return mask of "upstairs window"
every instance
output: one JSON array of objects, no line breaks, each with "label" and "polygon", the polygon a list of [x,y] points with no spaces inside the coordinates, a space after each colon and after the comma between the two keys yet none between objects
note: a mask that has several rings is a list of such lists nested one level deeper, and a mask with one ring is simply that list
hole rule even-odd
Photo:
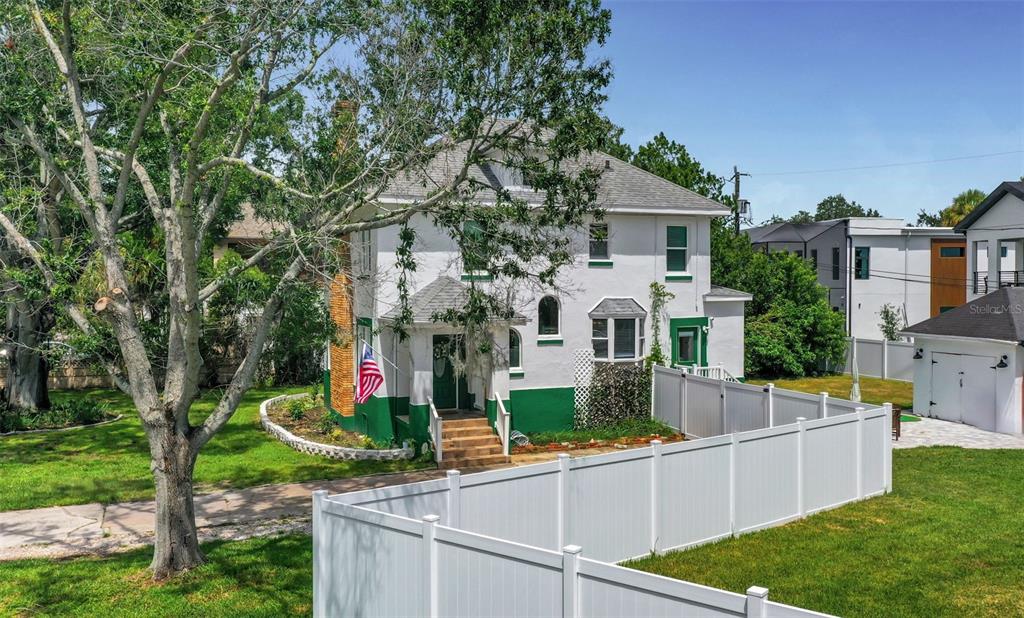
[{"label": "upstairs window", "polygon": [[812,268],[814,269],[817,275],[818,261],[818,253],[817,249],[810,249],[810,256]]},{"label": "upstairs window", "polygon": [[686,272],[688,264],[688,248],[687,227],[683,226],[668,226],[667,231],[666,254],[666,270],[672,272]]},{"label": "upstairs window", "polygon": [[468,220],[463,225],[463,267],[466,272],[474,272],[483,271],[487,269],[486,246],[486,233],[484,223],[478,220]]},{"label": "upstairs window", "polygon": [[854,254],[854,267],[855,279],[864,280],[869,279],[870,273],[870,247],[856,247]]},{"label": "upstairs window", "polygon": [[543,336],[546,335],[558,335],[560,331],[559,328],[559,307],[558,302],[553,296],[545,296],[539,301],[538,308],[538,334]]},{"label": "upstairs window", "polygon": [[509,368],[512,370],[519,370],[522,366],[522,359],[521,338],[518,332],[514,329],[509,329]]},{"label": "upstairs window", "polygon": [[940,257],[945,258],[963,258],[965,255],[965,248],[956,246],[944,246],[940,248]]},{"label": "upstairs window", "polygon": [[589,226],[589,255],[590,259],[607,260],[610,256],[608,234],[608,223],[596,223]]},{"label": "upstairs window", "polygon": [[840,276],[840,247],[833,247],[832,252],[832,280],[839,280]]}]

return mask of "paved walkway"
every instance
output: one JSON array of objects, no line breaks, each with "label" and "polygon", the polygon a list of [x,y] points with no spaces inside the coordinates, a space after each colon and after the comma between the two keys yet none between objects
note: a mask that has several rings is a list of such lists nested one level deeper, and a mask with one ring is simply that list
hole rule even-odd
[{"label": "paved walkway", "polygon": [[[0,561],[35,557],[58,558],[86,555],[101,555],[151,544],[155,509],[153,501],[103,505],[98,503],[17,511],[0,512]],[[446,471],[430,469],[418,471],[322,481],[269,485],[197,495],[195,501],[197,526],[201,542],[219,539],[234,540],[279,533],[309,531],[312,491],[325,488],[333,494],[441,478]],[[556,451],[512,456],[512,466],[526,465],[556,458]],[[569,451],[573,457],[597,454],[616,449],[606,447]],[[481,468],[463,471],[468,474],[485,470]]]},{"label": "paved walkway", "polygon": [[903,422],[901,428],[902,434],[899,440],[893,443],[894,448],[911,448],[921,446],[933,446],[944,445],[978,449],[1024,449],[1024,435],[1016,434],[1005,434],[986,431],[973,426],[930,418],[923,418],[917,422]]}]

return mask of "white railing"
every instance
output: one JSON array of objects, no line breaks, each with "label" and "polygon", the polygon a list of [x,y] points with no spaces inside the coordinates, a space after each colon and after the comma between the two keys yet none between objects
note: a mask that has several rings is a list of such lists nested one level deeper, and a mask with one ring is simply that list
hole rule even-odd
[{"label": "white railing", "polygon": [[495,393],[497,408],[497,413],[494,426],[496,432],[501,442],[503,455],[509,456],[509,441],[511,429],[511,416],[506,410],[500,395],[500,393]]},{"label": "white railing", "polygon": [[720,364],[712,366],[689,366],[683,365],[679,367],[684,372],[706,378],[738,383],[740,381],[729,372]]},{"label": "white railing", "polygon": [[431,397],[427,397],[430,414],[428,429],[433,443],[435,457],[435,461],[439,463],[442,461],[443,452],[443,432],[442,419],[438,413]]},{"label": "white railing", "polygon": [[[695,440],[570,459],[563,453],[557,461],[467,475],[452,471],[442,479],[331,496],[322,491],[313,493],[313,614],[376,616],[622,616],[630,618],[648,615],[756,616],[761,618],[822,616],[816,612],[770,602],[765,588],[752,587],[743,595],[623,568],[611,564],[656,552],[685,548],[781,524],[891,490],[890,406],[775,427]],[[529,582],[528,595],[520,585],[493,585],[497,577],[503,582]]]}]

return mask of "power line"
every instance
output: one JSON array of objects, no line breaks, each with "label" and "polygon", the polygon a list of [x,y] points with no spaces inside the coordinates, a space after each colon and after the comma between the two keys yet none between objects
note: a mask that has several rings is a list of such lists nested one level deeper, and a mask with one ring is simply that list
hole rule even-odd
[{"label": "power line", "polygon": [[759,173],[753,173],[752,176],[770,176],[803,175],[838,172],[868,170],[896,167],[920,165],[997,157],[1024,153],[1024,149],[1018,149],[1009,151],[936,159],[860,166],[794,171]]}]

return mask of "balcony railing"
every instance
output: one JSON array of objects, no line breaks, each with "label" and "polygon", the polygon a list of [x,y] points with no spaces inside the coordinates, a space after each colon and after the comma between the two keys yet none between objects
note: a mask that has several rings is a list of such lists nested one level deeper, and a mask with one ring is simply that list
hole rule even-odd
[{"label": "balcony railing", "polygon": [[[1024,271],[1019,270],[1015,271],[998,271],[998,287],[1024,287]],[[996,286],[990,286],[988,271],[974,271],[972,288],[974,294],[985,294],[996,289]]]}]

